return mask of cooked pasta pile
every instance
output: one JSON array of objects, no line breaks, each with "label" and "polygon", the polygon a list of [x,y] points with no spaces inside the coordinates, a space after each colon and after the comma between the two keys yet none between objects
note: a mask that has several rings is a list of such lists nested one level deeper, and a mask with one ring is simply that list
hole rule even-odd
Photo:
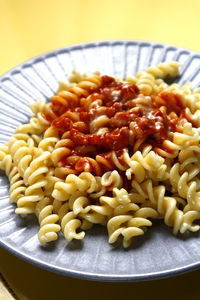
[{"label": "cooked pasta pile", "polygon": [[172,228],[174,234],[190,231],[198,231],[200,226],[193,222],[200,218],[200,89],[192,90],[190,82],[181,87],[176,83],[169,85],[163,80],[168,76],[177,78],[179,63],[173,62],[167,64],[160,64],[123,81],[106,75],[102,76],[97,72],[92,75],[73,73],[68,84],[61,82],[57,94],[52,97],[49,104],[43,100],[31,104],[33,115],[28,124],[20,126],[6,144],[0,147],[0,168],[4,170],[10,181],[10,201],[17,204],[15,212],[23,216],[35,213],[41,226],[38,235],[41,245],[58,239],[58,232],[62,229],[65,239],[69,242],[74,239],[83,239],[86,230],[97,224],[107,226],[109,242],[113,243],[122,235],[124,247],[128,247],[133,237],[144,234],[145,230],[152,225],[152,220],[159,218]]}]

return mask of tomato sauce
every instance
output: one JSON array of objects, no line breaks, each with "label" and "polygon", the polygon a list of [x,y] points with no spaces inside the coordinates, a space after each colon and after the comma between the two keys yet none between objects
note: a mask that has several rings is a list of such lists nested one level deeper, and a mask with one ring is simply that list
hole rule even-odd
[{"label": "tomato sauce", "polygon": [[[51,108],[58,118],[53,120],[51,125],[56,129],[61,137],[66,131],[70,132],[70,139],[72,140],[73,148],[71,154],[78,155],[81,157],[80,162],[76,162],[76,171],[82,170],[86,162],[93,169],[91,162],[87,159],[83,159],[85,155],[94,158],[97,154],[111,161],[111,152],[114,151],[119,160],[124,148],[133,149],[133,145],[130,144],[130,130],[134,132],[135,140],[142,139],[143,143],[150,144],[155,148],[159,147],[166,151],[168,150],[162,146],[164,140],[168,138],[169,132],[180,131],[180,121],[185,118],[184,107],[181,100],[181,95],[174,93],[164,91],[150,97],[149,105],[138,106],[132,100],[136,99],[141,94],[137,86],[130,83],[118,82],[112,77],[106,75],[101,77],[101,86],[95,90],[91,90],[88,97],[79,99],[76,108],[70,101],[62,100],[60,96],[52,96]],[[105,125],[106,130],[98,132],[99,127],[92,133],[90,124],[100,116],[106,116],[108,121]],[[92,145],[96,150],[90,155],[82,154],[76,151],[76,147],[82,145]],[[70,117],[70,113],[76,113],[76,121]],[[89,99],[90,103],[87,109],[85,107],[85,102]],[[76,122],[81,122],[86,126],[81,126]],[[45,119],[50,120],[48,113]],[[61,163],[64,165],[64,158]],[[91,105],[96,100],[95,105]],[[137,109],[133,109],[135,106]]]}]

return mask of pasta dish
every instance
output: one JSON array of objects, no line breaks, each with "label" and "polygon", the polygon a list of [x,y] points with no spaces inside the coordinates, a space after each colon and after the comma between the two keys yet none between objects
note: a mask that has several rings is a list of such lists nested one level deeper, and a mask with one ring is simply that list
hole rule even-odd
[{"label": "pasta dish", "polygon": [[91,75],[73,72],[68,83],[60,82],[59,89],[48,104],[43,100],[31,104],[32,116],[29,123],[19,126],[6,144],[0,146],[0,168],[4,170],[10,181],[10,201],[16,203],[16,214],[23,216],[34,213],[37,217],[40,225],[38,236],[40,243],[44,244],[56,240],[61,229],[67,242],[75,239],[83,239],[87,230],[97,223],[107,227],[109,243],[114,243],[121,235],[124,247],[130,246],[133,237],[144,234],[147,228],[152,226],[153,219],[163,219],[164,223],[172,228],[174,234],[199,231],[200,226],[194,223],[200,216],[200,89],[193,90],[190,81],[180,87],[177,83],[167,84],[166,78],[176,78],[178,74],[179,62],[160,63],[157,67],[149,67],[146,71],[140,72],[123,80],[96,72]]}]

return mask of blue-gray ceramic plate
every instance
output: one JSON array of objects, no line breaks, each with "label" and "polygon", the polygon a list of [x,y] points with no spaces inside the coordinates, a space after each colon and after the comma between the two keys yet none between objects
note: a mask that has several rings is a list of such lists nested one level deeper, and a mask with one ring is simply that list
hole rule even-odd
[{"label": "blue-gray ceramic plate", "polygon": [[[46,247],[40,246],[37,236],[38,228],[37,220],[33,216],[23,219],[14,213],[15,205],[9,202],[9,183],[3,172],[0,172],[0,245],[15,255],[31,263],[54,272],[81,278],[106,281],[127,281],[146,280],[168,276],[198,268],[200,264],[200,233],[190,234],[176,237],[172,234],[172,230],[159,221],[142,236],[135,238],[131,246],[127,251],[122,248],[120,240],[115,246],[108,244],[106,228],[96,227],[89,231],[83,241],[75,241],[68,245],[61,234],[58,241]],[[0,143],[6,142],[20,124],[28,122],[31,115],[29,103],[45,98],[48,99],[54,94],[58,87],[58,80],[66,80],[73,69],[83,72],[91,73],[98,70],[103,74],[113,75],[124,78],[128,75],[133,75],[139,70],[143,70],[150,65],[156,65],[160,62],[175,60],[181,62],[180,75],[178,82],[182,84],[187,81],[192,81],[195,88],[200,84],[200,54],[184,49],[162,44],[137,41],[103,41],[72,46],[56,50],[27,61],[9,72],[0,78]]]}]

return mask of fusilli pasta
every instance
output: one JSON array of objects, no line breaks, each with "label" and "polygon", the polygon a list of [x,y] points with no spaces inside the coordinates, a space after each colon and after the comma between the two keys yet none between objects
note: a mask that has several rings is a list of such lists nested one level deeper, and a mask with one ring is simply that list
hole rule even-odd
[{"label": "fusilli pasta", "polygon": [[91,75],[83,74],[73,71],[68,83],[59,82],[59,88],[56,94],[52,96],[50,104],[41,100],[30,105],[33,113],[29,123],[19,126],[14,134],[5,145],[0,146],[0,168],[4,170],[10,181],[10,200],[18,205],[15,212],[24,216],[30,213],[36,213],[40,226],[38,237],[42,245],[58,239],[58,233],[61,228],[65,238],[68,242],[74,239],[83,239],[86,231],[96,223],[107,227],[110,244],[116,242],[121,235],[124,247],[130,246],[133,238],[144,234],[147,228],[151,226],[153,219],[162,219],[166,225],[172,227],[174,234],[190,231],[198,231],[200,226],[194,222],[200,218],[200,89],[193,90],[190,81],[180,87],[176,82],[170,85],[164,80],[168,77],[177,77],[180,63],[176,62],[162,63],[155,67],[150,67],[134,76],[127,77],[125,81],[96,72]]}]

